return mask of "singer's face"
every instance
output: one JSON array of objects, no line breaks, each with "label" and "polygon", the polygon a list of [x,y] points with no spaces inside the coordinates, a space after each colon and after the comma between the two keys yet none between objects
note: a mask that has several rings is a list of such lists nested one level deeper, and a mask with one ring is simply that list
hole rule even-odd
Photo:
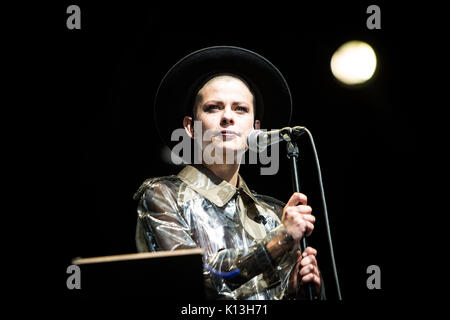
[{"label": "singer's face", "polygon": [[239,79],[228,75],[222,75],[214,78],[209,81],[199,90],[194,111],[196,115],[194,120],[201,121],[203,138],[202,145],[204,151],[211,151],[212,149],[221,150],[225,154],[226,151],[238,153],[246,150],[246,140],[247,136],[253,128],[254,114],[254,100],[253,95],[245,83]]}]

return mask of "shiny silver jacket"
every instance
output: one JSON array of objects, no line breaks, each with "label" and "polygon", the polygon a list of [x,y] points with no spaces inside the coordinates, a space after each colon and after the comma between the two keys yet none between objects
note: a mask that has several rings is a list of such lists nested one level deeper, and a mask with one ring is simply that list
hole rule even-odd
[{"label": "shiny silver jacket", "polygon": [[139,200],[136,236],[138,252],[183,249],[201,247],[204,251],[204,275],[208,298],[243,299],[287,299],[289,278],[297,257],[292,239],[280,221],[284,204],[278,200],[251,192],[240,175],[236,187],[216,176],[208,169],[202,166],[194,166],[188,165],[177,175],[147,179],[134,195],[134,199]]}]

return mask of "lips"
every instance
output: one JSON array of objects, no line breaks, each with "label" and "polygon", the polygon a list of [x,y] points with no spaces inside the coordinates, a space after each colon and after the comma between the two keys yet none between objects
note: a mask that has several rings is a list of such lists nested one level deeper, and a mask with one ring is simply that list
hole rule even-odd
[{"label": "lips", "polygon": [[223,139],[232,139],[239,135],[237,132],[230,130],[224,130],[220,131],[220,133]]}]

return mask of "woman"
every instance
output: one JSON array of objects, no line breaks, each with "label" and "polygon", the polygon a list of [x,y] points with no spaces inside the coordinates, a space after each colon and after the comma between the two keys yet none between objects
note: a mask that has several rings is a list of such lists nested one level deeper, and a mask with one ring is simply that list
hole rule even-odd
[{"label": "woman", "polygon": [[160,85],[155,102],[155,119],[163,140],[172,146],[171,133],[182,123],[187,136],[195,142],[201,151],[200,163],[187,166],[176,175],[147,179],[134,196],[139,201],[136,239],[138,251],[171,250],[200,247],[204,249],[204,272],[208,298],[243,299],[274,299],[305,298],[305,286],[311,282],[315,297],[324,298],[323,286],[316,258],[317,251],[309,246],[302,254],[297,249],[301,237],[310,235],[314,228],[315,219],[304,194],[294,193],[286,204],[272,198],[252,193],[239,173],[241,156],[247,148],[247,136],[265,115],[272,128],[286,125],[286,118],[290,118],[292,106],[289,89],[280,72],[267,60],[253,52],[241,48],[222,46],[208,48],[197,51],[180,60],[166,75]]}]

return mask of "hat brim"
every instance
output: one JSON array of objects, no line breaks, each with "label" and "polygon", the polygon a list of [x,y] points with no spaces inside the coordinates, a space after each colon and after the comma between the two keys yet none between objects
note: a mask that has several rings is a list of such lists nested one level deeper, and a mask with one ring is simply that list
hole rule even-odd
[{"label": "hat brim", "polygon": [[183,128],[183,118],[191,113],[195,96],[200,88],[199,87],[204,81],[215,74],[224,73],[229,73],[237,75],[247,82],[255,96],[256,108],[255,120],[261,120],[261,128],[272,129],[289,126],[292,114],[292,97],[287,82],[279,70],[269,61],[260,55],[247,49],[230,46],[213,46],[196,51],[181,59],[169,70],[160,83],[155,99],[154,108],[154,116],[155,124],[161,138],[171,149],[178,142],[170,140],[174,129]]}]

